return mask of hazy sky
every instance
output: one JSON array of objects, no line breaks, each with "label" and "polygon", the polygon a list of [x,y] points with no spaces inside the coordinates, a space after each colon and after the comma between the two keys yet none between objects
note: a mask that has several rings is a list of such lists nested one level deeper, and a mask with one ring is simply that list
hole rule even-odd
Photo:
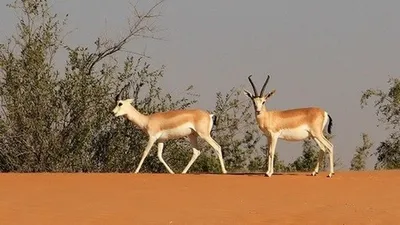
[{"label": "hazy sky", "polygon": [[[271,76],[267,90],[276,89],[277,93],[266,103],[269,109],[284,109],[309,106],[320,106],[330,113],[334,121],[333,131],[336,136],[334,140],[335,152],[347,168],[357,145],[361,144],[361,132],[367,132],[376,143],[386,136],[383,128],[376,128],[377,121],[372,108],[365,110],[360,109],[360,93],[367,88],[386,88],[388,75],[399,77],[400,60],[400,12],[400,1],[374,1],[370,0],[348,1],[273,1],[214,0],[190,1],[167,0],[163,5],[159,26],[165,30],[159,34],[166,40],[160,41],[149,41],[133,46],[131,50],[144,51],[153,58],[149,60],[155,65],[166,65],[166,72],[162,84],[169,91],[180,90],[191,84],[195,84],[195,91],[201,96],[196,107],[212,109],[215,103],[215,92],[220,91],[226,92],[234,86],[244,85],[250,90],[247,76],[253,73],[253,80],[261,86],[268,72]],[[118,37],[126,28],[131,6],[128,0],[55,0],[53,8],[61,14],[69,13],[68,29],[73,31],[67,39],[70,44],[91,45],[97,36],[106,34],[111,37]],[[4,7],[9,0],[3,2],[0,8],[0,35],[2,39],[14,31],[15,17],[13,11]],[[301,142],[291,143],[279,141],[276,150],[287,163],[301,155]],[[375,159],[370,159],[368,166],[372,167]]]}]

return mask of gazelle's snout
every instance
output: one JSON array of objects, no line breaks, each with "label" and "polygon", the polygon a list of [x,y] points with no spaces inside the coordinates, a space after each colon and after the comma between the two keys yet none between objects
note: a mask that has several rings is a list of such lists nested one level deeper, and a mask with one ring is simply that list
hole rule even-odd
[{"label": "gazelle's snout", "polygon": [[116,107],[112,110],[112,113],[115,117],[118,111],[118,107]]},{"label": "gazelle's snout", "polygon": [[120,101],[119,103],[118,101],[116,106],[112,111],[113,115],[117,117],[121,115],[121,111],[123,111],[122,109],[123,103]]},{"label": "gazelle's snout", "polygon": [[255,97],[257,98],[253,98],[254,106],[255,111],[256,115],[259,115],[261,112],[263,108],[263,106],[265,103],[265,101],[266,99],[262,97]]},{"label": "gazelle's snout", "polygon": [[119,116],[124,116],[130,111],[132,107],[131,104],[133,101],[133,99],[127,99],[125,100],[121,100],[117,101],[117,105],[116,106],[113,110],[114,116],[118,117]]}]

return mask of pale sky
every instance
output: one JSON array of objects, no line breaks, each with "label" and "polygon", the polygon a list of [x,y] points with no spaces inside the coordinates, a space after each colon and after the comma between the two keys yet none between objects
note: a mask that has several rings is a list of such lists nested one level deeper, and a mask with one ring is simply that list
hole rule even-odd
[{"label": "pale sky", "polygon": [[[276,93],[267,104],[268,109],[286,109],[298,107],[317,106],[324,108],[334,119],[333,133],[337,136],[333,140],[335,155],[340,157],[346,170],[349,166],[356,146],[361,144],[361,132],[367,132],[375,143],[374,150],[380,141],[384,140],[386,134],[383,128],[377,128],[377,120],[373,108],[361,110],[360,105],[361,92],[368,88],[386,88],[389,75],[399,78],[400,60],[400,12],[400,1],[375,1],[371,0],[347,1],[283,1],[204,0],[200,1],[168,0],[163,3],[162,16],[159,20],[159,25],[164,31],[159,34],[165,39],[161,41],[150,40],[130,46],[132,51],[145,51],[152,58],[148,60],[155,66],[166,65],[166,70],[162,85],[167,91],[177,91],[193,84],[197,93],[201,95],[196,107],[213,110],[216,98],[214,94],[218,91],[226,92],[234,86],[244,86],[251,91],[247,76],[253,73],[253,79],[260,88],[268,72],[272,76],[266,90],[277,89]],[[97,36],[102,35],[117,37],[126,28],[131,6],[128,0],[55,0],[53,7],[61,15],[69,13],[68,29],[72,31],[67,40],[69,44],[92,45]],[[0,8],[0,36],[2,40],[14,31],[15,15],[5,4],[12,1],[6,0]],[[280,140],[276,150],[285,162],[290,162],[301,155],[301,142],[290,143]],[[373,167],[375,159],[371,158],[368,163],[369,168]]]}]

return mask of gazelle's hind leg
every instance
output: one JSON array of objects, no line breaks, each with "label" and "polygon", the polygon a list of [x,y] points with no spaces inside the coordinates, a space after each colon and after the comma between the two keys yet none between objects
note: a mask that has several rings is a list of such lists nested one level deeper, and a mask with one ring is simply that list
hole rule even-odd
[{"label": "gazelle's hind leg", "polygon": [[188,136],[193,150],[193,154],[190,161],[189,162],[185,168],[182,173],[184,174],[187,173],[187,172],[198,157],[199,156],[201,152],[198,149],[197,135],[196,134],[192,134]]},{"label": "gazelle's hind leg", "polygon": [[329,152],[330,164],[330,172],[329,177],[333,176],[334,174],[334,167],[333,150],[334,146],[333,145],[330,141],[323,136],[323,138],[325,141]]},{"label": "gazelle's hind leg", "polygon": [[320,148],[319,155],[317,161],[316,166],[313,172],[312,171],[312,176],[316,176],[319,172],[319,169],[320,165],[322,162],[325,155],[325,151],[326,151],[325,147],[317,138],[313,138],[319,147]]},{"label": "gazelle's hind leg", "polygon": [[330,171],[328,177],[332,177],[334,175],[334,171],[333,154],[333,145],[330,141],[325,138],[323,134],[317,136],[316,137],[326,148],[329,154],[330,166]]},{"label": "gazelle's hind leg", "polygon": [[224,161],[222,157],[222,155],[221,146],[209,135],[205,135],[201,136],[204,140],[212,146],[216,152],[219,159],[221,165],[222,173],[226,174],[227,172],[225,168]]}]

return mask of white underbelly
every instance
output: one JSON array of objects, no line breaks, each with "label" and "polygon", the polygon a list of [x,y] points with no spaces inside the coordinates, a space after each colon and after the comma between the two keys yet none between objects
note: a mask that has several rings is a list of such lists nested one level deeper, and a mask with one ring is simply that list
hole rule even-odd
[{"label": "white underbelly", "polygon": [[300,127],[289,129],[285,129],[280,132],[279,138],[282,139],[289,141],[298,141],[306,139],[310,135],[308,126],[300,126]]},{"label": "white underbelly", "polygon": [[158,139],[159,141],[163,141],[171,139],[176,139],[181,138],[187,136],[193,132],[193,130],[192,126],[186,124],[172,129],[166,130],[161,132],[160,136]]}]

